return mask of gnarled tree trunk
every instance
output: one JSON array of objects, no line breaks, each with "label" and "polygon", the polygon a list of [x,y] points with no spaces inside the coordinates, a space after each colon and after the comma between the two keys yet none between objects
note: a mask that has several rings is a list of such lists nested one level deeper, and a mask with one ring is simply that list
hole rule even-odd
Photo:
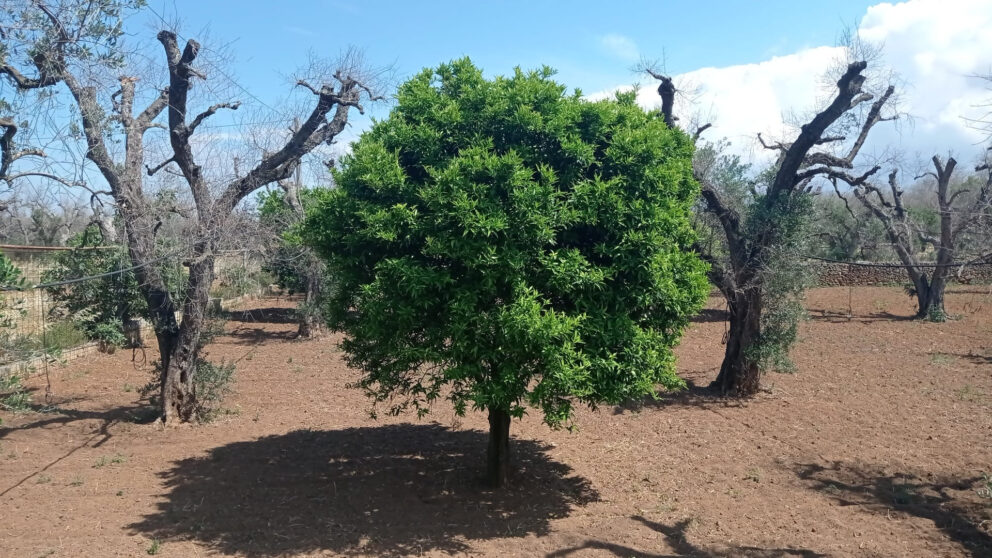
[{"label": "gnarled tree trunk", "polygon": [[163,365],[164,375],[162,384],[161,411],[163,420],[167,423],[178,421],[185,422],[194,419],[199,408],[194,382],[201,344],[200,339],[206,320],[206,311],[209,299],[209,290],[214,278],[214,258],[212,254],[212,248],[198,245],[196,252],[202,254],[190,267],[189,281],[185,293],[188,297],[183,305],[183,319],[178,331],[177,341],[172,348],[167,367]]},{"label": "gnarled tree trunk", "polygon": [[946,314],[944,299],[944,295],[947,281],[945,268],[936,268],[928,281],[926,275],[920,274],[919,279],[914,282],[918,306],[916,318],[937,321],[944,321]]},{"label": "gnarled tree trunk", "polygon": [[730,314],[728,335],[724,359],[718,377],[710,385],[710,389],[718,392],[723,395],[749,396],[758,392],[760,385],[760,369],[756,360],[749,350],[757,343],[760,333],[761,307],[761,289],[751,288],[734,294],[733,298],[727,300]]}]

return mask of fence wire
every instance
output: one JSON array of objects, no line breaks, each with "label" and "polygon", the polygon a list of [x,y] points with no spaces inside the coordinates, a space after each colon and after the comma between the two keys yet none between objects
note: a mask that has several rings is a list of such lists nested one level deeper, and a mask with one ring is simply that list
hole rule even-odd
[{"label": "fence wire", "polygon": [[[76,356],[90,352],[97,343],[81,326],[82,314],[70,314],[52,295],[53,289],[64,287],[71,290],[86,282],[100,281],[114,276],[131,273],[142,267],[151,265],[172,266],[181,271],[185,250],[175,250],[149,261],[101,273],[55,281],[46,281],[49,272],[56,267],[59,255],[79,248],[60,248],[16,246],[0,246],[0,252],[9,258],[19,270],[23,283],[17,286],[0,285],[0,389],[4,377],[17,376],[22,377],[47,372],[50,364],[70,360]],[[225,298],[256,292],[261,288],[261,261],[258,254],[250,250],[221,251],[215,263],[216,278],[213,290],[216,297]],[[177,306],[183,304],[181,299],[175,301]]]}]

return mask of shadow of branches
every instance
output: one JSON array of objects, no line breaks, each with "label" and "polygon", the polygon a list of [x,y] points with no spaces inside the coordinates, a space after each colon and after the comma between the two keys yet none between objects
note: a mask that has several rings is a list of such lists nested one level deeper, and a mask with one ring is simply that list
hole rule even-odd
[{"label": "shadow of branches", "polygon": [[552,519],[566,517],[573,508],[599,499],[585,479],[568,475],[572,469],[547,457],[545,444],[528,440],[513,440],[511,448],[516,469],[509,488],[499,491],[486,491],[476,477],[481,472],[487,437],[480,431],[453,431],[438,425],[403,424],[327,431],[302,430],[213,448],[206,456],[183,459],[161,474],[169,491],[157,511],[129,527],[154,539],[197,539],[220,552],[249,556],[276,556],[325,550],[340,554],[405,555],[437,550],[451,553],[467,551],[472,540],[547,534]]},{"label": "shadow of branches", "polygon": [[834,463],[827,467],[816,464],[800,465],[797,471],[799,478],[809,482],[813,488],[834,497],[841,505],[856,505],[886,511],[892,510],[931,520],[936,527],[974,556],[992,556],[992,536],[987,526],[992,525],[988,504],[980,501],[975,492],[983,478],[955,478],[926,474],[922,476],[900,472],[888,474],[880,470],[856,467],[840,463]]},{"label": "shadow of branches", "polygon": [[248,310],[233,310],[221,312],[220,317],[228,321],[248,323],[296,324],[299,320],[296,308],[276,307],[268,307],[266,308],[256,308]]},{"label": "shadow of branches", "polygon": [[706,549],[689,542],[687,536],[687,531],[692,524],[692,520],[684,520],[670,526],[649,520],[641,516],[633,516],[632,518],[664,536],[666,544],[674,550],[675,554],[660,554],[641,551],[624,545],[594,540],[590,540],[581,545],[558,550],[547,554],[545,558],[563,558],[587,550],[602,550],[620,557],[653,558],[672,558],[685,557],[718,558],[746,557],[753,558],[818,558],[826,555],[803,549],[777,548],[764,548],[748,546],[737,546],[720,549]]},{"label": "shadow of branches", "polygon": [[629,400],[614,407],[614,416],[628,412],[637,412],[645,409],[675,407],[694,407],[710,409],[740,406],[746,404],[746,400],[741,398],[725,396],[707,386],[700,386],[687,379],[687,387],[681,390],[668,392],[660,391],[654,396],[647,396],[642,398]]},{"label": "shadow of branches", "polygon": [[691,322],[696,323],[713,323],[728,322],[730,317],[729,311],[725,309],[703,308],[697,314],[690,319]]}]

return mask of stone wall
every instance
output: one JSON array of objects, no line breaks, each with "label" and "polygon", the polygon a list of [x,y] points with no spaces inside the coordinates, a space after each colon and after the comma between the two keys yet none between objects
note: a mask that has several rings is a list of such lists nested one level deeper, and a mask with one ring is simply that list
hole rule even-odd
[{"label": "stone wall", "polygon": [[[901,267],[891,267],[863,266],[817,261],[812,261],[808,264],[814,269],[820,286],[872,286],[902,284],[909,284],[910,280],[905,268]],[[992,283],[992,263],[983,263],[959,268],[953,268],[950,277],[950,281],[968,284],[974,283],[983,284]]]}]

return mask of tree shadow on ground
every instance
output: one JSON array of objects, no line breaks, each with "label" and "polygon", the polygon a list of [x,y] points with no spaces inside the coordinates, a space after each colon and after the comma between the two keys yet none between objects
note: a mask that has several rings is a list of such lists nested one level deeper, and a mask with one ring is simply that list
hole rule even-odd
[{"label": "tree shadow on ground", "polygon": [[992,556],[992,520],[987,503],[981,501],[976,491],[984,481],[981,477],[967,478],[955,478],[927,473],[922,476],[903,472],[887,473],[883,470],[857,467],[836,462],[828,466],[813,464],[798,465],[797,475],[816,489],[832,497],[845,506],[855,505],[885,513],[895,511],[930,520],[939,529],[973,556]]},{"label": "tree shadow on ground", "polygon": [[865,323],[911,321],[915,319],[915,315],[898,315],[887,311],[883,311],[870,313],[853,313],[849,316],[846,311],[841,311],[809,308],[806,313],[812,321],[832,323],[848,323],[854,321]]},{"label": "tree shadow on ground", "polygon": [[696,323],[716,323],[729,321],[730,315],[728,310],[724,309],[719,309],[705,308],[690,319],[691,322]]},{"label": "tree shadow on ground", "polygon": [[169,491],[155,512],[129,528],[150,538],[196,540],[221,553],[261,557],[327,551],[339,554],[408,555],[436,550],[451,553],[468,551],[473,540],[547,534],[551,520],[568,516],[572,509],[599,499],[586,479],[568,475],[572,469],[547,457],[545,444],[528,440],[512,440],[511,447],[515,468],[510,487],[499,491],[485,490],[477,479],[484,462],[487,435],[478,431],[453,431],[438,425],[405,424],[326,431],[301,430],[213,448],[206,456],[181,460],[160,475]]},{"label": "tree shadow on ground", "polygon": [[[691,381],[687,381],[687,388],[679,391],[666,392],[661,391],[655,396],[647,396],[643,398],[628,401],[615,407],[613,414],[618,415],[628,412],[638,412],[647,408],[688,407],[711,408],[736,407],[748,404],[748,399],[722,395],[718,390],[711,389],[707,386],[700,386]],[[717,369],[712,377],[716,377]]]},{"label": "tree shadow on ground", "polygon": [[[1,488],[0,496],[4,496],[30,479],[36,477],[84,447],[99,448],[113,437],[109,429],[119,422],[149,422],[159,415],[157,410],[141,402],[135,405],[100,411],[92,411],[68,409],[59,406],[69,402],[78,401],[82,398],[71,398],[52,405],[31,405],[31,410],[38,414],[40,419],[13,427],[0,427],[0,441],[15,432],[67,424],[73,422],[87,420],[100,420],[99,426],[91,432],[90,436],[61,456],[17,481],[12,485]],[[148,410],[154,411],[154,415],[149,415]]]},{"label": "tree shadow on ground", "polygon": [[591,539],[580,545],[558,550],[547,554],[545,558],[562,558],[587,550],[603,550],[620,557],[653,558],[670,558],[687,557],[714,558],[748,557],[753,558],[818,558],[826,555],[803,549],[779,548],[764,548],[748,546],[738,546],[710,549],[701,547],[688,541],[687,532],[693,520],[683,520],[671,526],[649,520],[641,516],[633,516],[632,518],[664,536],[666,544],[674,550],[675,554],[660,554],[641,551],[628,546]]},{"label": "tree shadow on ground", "polygon": [[268,307],[266,308],[256,308],[248,310],[238,310],[224,311],[220,313],[221,317],[229,321],[251,323],[297,324],[299,320],[296,308],[276,307]]},{"label": "tree shadow on ground", "polygon": [[[146,401],[140,401],[135,404],[103,410],[81,410],[63,407],[63,405],[83,400],[77,397],[51,404],[30,404],[31,419],[36,419],[12,427],[0,426],[0,441],[15,432],[64,425],[74,422],[88,420],[95,420],[101,422],[98,431],[110,439],[109,429],[114,424],[124,422],[141,424],[151,422],[157,417],[158,411]],[[106,439],[94,445],[95,448],[106,441]]]},{"label": "tree shadow on ground", "polygon": [[278,331],[269,330],[262,327],[255,327],[239,326],[227,332],[222,336],[214,340],[212,344],[223,345],[227,344],[234,345],[257,345],[264,342],[279,341],[289,342],[297,339],[298,333],[296,330]]},{"label": "tree shadow on ground", "polygon": [[960,353],[955,354],[951,353],[945,353],[978,365],[992,365],[992,354],[986,355],[971,353],[966,354]]}]

